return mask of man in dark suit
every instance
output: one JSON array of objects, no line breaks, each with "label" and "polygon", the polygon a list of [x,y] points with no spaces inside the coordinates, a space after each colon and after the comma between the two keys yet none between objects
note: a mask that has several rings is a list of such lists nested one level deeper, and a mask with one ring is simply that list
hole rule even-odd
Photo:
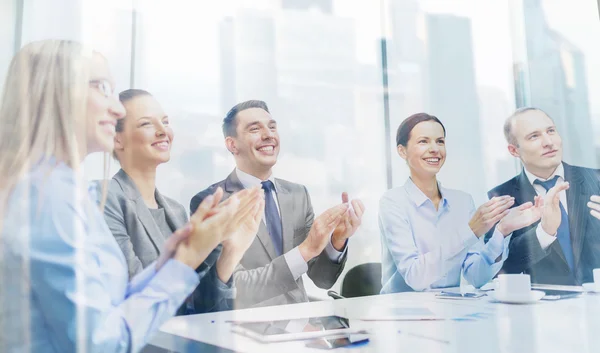
[{"label": "man in dark suit", "polygon": [[[223,122],[223,130],[227,148],[235,158],[236,168],[227,178],[200,192],[192,198],[190,205],[191,212],[195,211],[201,201],[219,186],[224,189],[224,198],[242,189],[259,185],[265,191],[265,213],[257,235],[234,272],[234,283],[237,292],[235,307],[263,306],[307,302],[308,298],[301,276],[306,273],[319,288],[330,289],[342,271],[347,257],[347,239],[352,236],[360,224],[364,207],[358,199],[348,203],[347,194],[343,194],[341,204],[331,208],[315,218],[308,191],[304,186],[273,177],[272,168],[277,161],[279,150],[279,138],[276,122],[270,114],[266,103],[254,100],[241,103],[233,107],[227,114]],[[227,253],[233,244],[223,243],[223,254]]]},{"label": "man in dark suit", "polygon": [[[509,255],[503,266],[503,271],[507,273],[529,273],[533,283],[575,285],[592,281],[592,270],[600,266],[600,220],[590,216],[587,204],[591,196],[600,193],[600,171],[594,169],[572,166],[562,161],[562,141],[552,119],[542,110],[535,108],[520,108],[505,121],[504,131],[509,151],[514,157],[521,159],[523,170],[519,175],[489,191],[487,196],[510,195],[515,197],[515,206],[534,200],[537,194],[545,198],[540,221],[514,232],[509,245]],[[492,234],[493,228],[486,237]]]}]

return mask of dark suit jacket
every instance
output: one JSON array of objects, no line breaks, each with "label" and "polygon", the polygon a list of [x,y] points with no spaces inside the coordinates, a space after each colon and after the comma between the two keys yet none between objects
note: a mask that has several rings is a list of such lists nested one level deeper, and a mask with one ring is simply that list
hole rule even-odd
[{"label": "dark suit jacket", "polygon": [[[285,259],[284,255],[277,256],[264,222],[261,222],[256,238],[244,255],[234,273],[234,282],[237,292],[235,303],[236,308],[255,306],[264,306],[307,302],[308,298],[301,277],[297,280],[294,279]],[[304,186],[279,179],[275,179],[279,207],[282,220],[283,238],[283,250],[284,254],[300,244],[305,240],[313,223],[314,215],[309,195]],[[308,262],[308,275],[319,288],[328,289],[334,284],[342,271],[347,257],[347,252],[339,264],[331,261],[325,251]],[[193,213],[205,197],[213,193],[219,185],[224,189],[224,199],[244,188],[234,170],[226,179],[211,186],[193,197],[190,204],[190,209]]]},{"label": "dark suit jacket", "polygon": [[[157,259],[165,241],[172,234],[163,234],[154,219],[132,179],[121,169],[112,179],[109,184],[107,199],[104,211],[105,220],[124,254],[128,265],[130,278],[137,274]],[[220,281],[213,266],[220,255],[221,248],[219,245],[196,270],[201,280],[200,284],[193,293],[193,312],[199,313],[229,309],[233,291],[231,284],[227,285]],[[156,190],[155,195],[158,204],[165,209],[166,220],[172,229],[178,229],[185,225],[188,219],[187,213],[184,207],[176,201],[166,197]],[[182,308],[177,313],[184,314],[186,308]]]},{"label": "dark suit jacket", "polygon": [[[510,273],[519,273],[523,272],[531,275],[532,283],[573,285],[593,281],[592,269],[600,267],[600,221],[590,215],[587,205],[591,195],[600,194],[600,170],[573,166],[563,163],[565,180],[570,183],[570,187],[566,192],[571,241],[573,250],[575,269],[574,274],[570,271],[563,252],[558,241],[554,241],[549,248],[543,250],[537,238],[536,229],[538,222],[519,230],[515,231],[512,235],[509,247],[509,255],[503,266],[503,272]],[[524,171],[519,175],[489,191],[487,195],[491,198],[495,196],[508,195],[515,197],[515,207],[534,199],[537,194],[528,179]],[[486,241],[493,235],[494,227],[486,235]]]}]

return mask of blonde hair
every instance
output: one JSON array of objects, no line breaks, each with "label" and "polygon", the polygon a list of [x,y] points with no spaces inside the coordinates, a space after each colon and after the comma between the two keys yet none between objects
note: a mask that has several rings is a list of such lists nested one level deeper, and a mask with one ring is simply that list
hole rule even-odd
[{"label": "blonde hair", "polygon": [[[86,123],[91,59],[94,52],[77,42],[61,40],[44,40],[26,45],[15,55],[10,64],[4,88],[0,111],[0,238],[3,232],[3,218],[7,210],[9,198],[13,190],[35,164],[51,158],[65,163],[77,171],[86,153]],[[12,266],[9,278],[19,278],[19,288],[22,300],[11,309],[0,305],[0,343],[0,351],[5,343],[10,347],[12,342],[19,342],[30,349],[29,330],[29,295],[30,291],[29,276],[28,249],[24,248],[20,254],[21,263],[4,263],[3,252],[3,242],[0,241],[0,284],[6,283],[4,272],[7,266]],[[107,156],[105,153],[105,171],[101,207],[105,204],[108,175]],[[12,331],[4,332],[13,325],[17,325],[10,320],[19,314],[23,316],[22,327],[12,327]],[[5,288],[0,288],[0,302],[4,300]],[[27,234],[19,234],[18,237],[27,237]]]},{"label": "blonde hair", "polygon": [[[62,40],[45,40],[31,43],[23,47],[12,59],[6,80],[0,111],[0,179],[2,183],[0,191],[0,215],[4,214],[4,209],[9,194],[21,178],[28,172],[32,165],[44,159],[54,157],[70,166],[74,169],[78,168],[86,152],[81,150],[86,147],[86,112],[90,73],[90,60],[94,52],[77,42]],[[102,206],[106,196],[105,186],[102,192]],[[105,161],[105,181],[108,173]]]}]

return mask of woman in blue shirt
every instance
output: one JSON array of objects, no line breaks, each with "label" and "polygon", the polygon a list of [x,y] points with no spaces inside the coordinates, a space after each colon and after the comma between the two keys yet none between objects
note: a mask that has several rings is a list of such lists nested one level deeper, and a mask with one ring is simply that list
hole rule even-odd
[{"label": "woman in blue shirt", "polygon": [[[446,132],[440,120],[433,116],[421,112],[404,120],[397,131],[397,147],[399,155],[405,159],[410,170],[410,177],[403,186],[387,191],[380,200],[379,223],[382,242],[382,294],[402,291],[405,284],[417,291],[438,288],[460,286],[461,269],[466,279],[477,288],[491,280],[500,269],[507,255],[511,232],[534,222],[540,218],[541,200],[537,198],[535,207],[531,202],[511,210],[515,200],[509,196],[495,197],[476,209],[472,197],[467,193],[442,187],[437,178],[437,174],[445,162],[446,156],[445,140]],[[482,236],[497,223],[496,229],[490,241],[484,244]]]},{"label": "woman in blue shirt", "polygon": [[260,192],[251,192],[219,205],[221,189],[204,202],[188,223],[167,240],[157,261],[129,281],[126,261],[96,204],[96,188],[88,188],[82,173],[82,160],[90,153],[112,151],[117,119],[124,117],[123,107],[113,94],[114,84],[105,58],[75,42],[48,40],[29,44],[19,51],[10,64],[0,114],[0,178],[3,182],[0,191],[0,246],[1,330],[0,351],[17,352],[138,352],[199,283],[195,270],[218,244],[232,236],[234,227],[256,233],[262,212]]}]

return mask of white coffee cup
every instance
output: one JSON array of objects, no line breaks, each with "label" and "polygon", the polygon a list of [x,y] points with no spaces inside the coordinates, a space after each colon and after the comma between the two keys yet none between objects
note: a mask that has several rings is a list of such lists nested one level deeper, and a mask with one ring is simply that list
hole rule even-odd
[{"label": "white coffee cup", "polygon": [[[524,295],[528,295],[531,291],[531,286],[530,275],[526,274],[499,274],[498,277],[498,281],[496,285],[496,291],[499,296],[504,297],[516,297]],[[600,276],[600,272],[598,275]]]},{"label": "white coffee cup", "polygon": [[593,275],[594,283],[596,287],[600,287],[600,268],[598,268],[593,270]]}]

